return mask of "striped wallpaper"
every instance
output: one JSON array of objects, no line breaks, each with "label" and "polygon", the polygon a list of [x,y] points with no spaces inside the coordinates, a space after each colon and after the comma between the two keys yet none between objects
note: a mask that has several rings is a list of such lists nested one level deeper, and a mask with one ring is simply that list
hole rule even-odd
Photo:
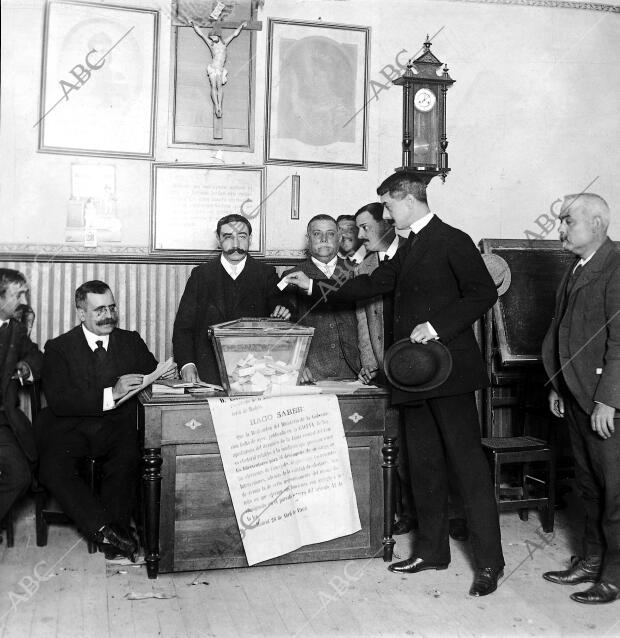
[{"label": "striped wallpaper", "polygon": [[[172,355],[172,334],[173,324],[179,302],[194,264],[170,263],[125,263],[61,262],[55,261],[0,261],[0,266],[18,270],[26,276],[30,287],[30,304],[36,313],[36,317],[31,337],[43,349],[45,342],[69,330],[78,323],[74,301],[74,292],[79,285],[89,280],[98,279],[108,283],[115,296],[119,311],[119,327],[138,331],[155,357],[160,361]],[[278,266],[278,272],[290,266]]]}]

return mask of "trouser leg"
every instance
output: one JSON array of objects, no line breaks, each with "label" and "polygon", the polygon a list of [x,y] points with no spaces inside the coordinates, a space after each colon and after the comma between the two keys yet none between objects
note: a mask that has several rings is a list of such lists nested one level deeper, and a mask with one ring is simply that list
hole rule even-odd
[{"label": "trouser leg", "polygon": [[8,424],[0,424],[0,521],[3,519],[15,501],[27,491],[31,483],[31,471],[29,463]]},{"label": "trouser leg", "polygon": [[139,459],[137,433],[134,423],[115,423],[102,428],[93,447],[101,472],[100,499],[108,521],[128,528],[135,503],[137,486],[139,478]]},{"label": "trouser leg", "polygon": [[412,557],[419,557],[431,563],[447,563],[451,560],[448,533],[447,502],[447,474],[445,454],[440,433],[427,401],[423,401],[420,405],[403,407],[403,414],[405,421],[406,435],[409,457],[411,486],[415,503],[418,521],[418,530],[415,536],[415,545]]},{"label": "trouser leg", "polygon": [[459,486],[470,531],[471,546],[476,567],[502,567],[504,563],[498,514],[489,467],[481,446],[479,424],[474,394],[469,393],[461,395],[429,399],[428,403],[441,434],[447,457],[447,465],[452,467]]},{"label": "trouser leg", "polygon": [[106,513],[98,498],[92,494],[90,488],[82,477],[79,471],[84,458],[91,454],[89,433],[77,428],[56,437],[49,436],[45,446],[40,447],[39,480],[54,496],[63,510],[76,524],[79,529],[87,535],[92,535],[107,522]]}]

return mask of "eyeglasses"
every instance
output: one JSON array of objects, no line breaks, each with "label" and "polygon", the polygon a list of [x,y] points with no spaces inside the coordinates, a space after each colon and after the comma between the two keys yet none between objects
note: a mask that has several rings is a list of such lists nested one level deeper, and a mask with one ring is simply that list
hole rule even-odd
[{"label": "eyeglasses", "polygon": [[98,307],[93,310],[94,314],[99,318],[106,316],[108,313],[112,316],[116,314],[117,310],[116,303],[108,306],[102,306]]}]

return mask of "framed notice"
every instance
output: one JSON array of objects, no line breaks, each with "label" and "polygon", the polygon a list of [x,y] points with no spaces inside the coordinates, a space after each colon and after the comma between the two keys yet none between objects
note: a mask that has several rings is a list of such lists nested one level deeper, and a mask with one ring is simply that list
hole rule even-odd
[{"label": "framed notice", "polygon": [[35,125],[39,130],[39,151],[44,152],[151,159],[155,144],[153,139],[157,74],[158,10],[138,9],[107,5],[71,2],[64,0],[51,0],[46,7],[39,121]]},{"label": "framed notice", "polygon": [[369,28],[331,24],[270,19],[268,29],[268,64],[265,151],[266,163],[311,165],[363,169],[367,168],[366,129],[367,80],[369,56]]},{"label": "framed notice", "polygon": [[152,170],[151,218],[150,253],[188,257],[202,257],[219,251],[216,233],[217,220],[230,213],[240,214],[248,219],[252,227],[252,238],[250,246],[250,253],[261,256],[264,252],[264,208],[263,198],[265,175],[265,168],[238,166],[220,166],[161,164],[154,163]]}]

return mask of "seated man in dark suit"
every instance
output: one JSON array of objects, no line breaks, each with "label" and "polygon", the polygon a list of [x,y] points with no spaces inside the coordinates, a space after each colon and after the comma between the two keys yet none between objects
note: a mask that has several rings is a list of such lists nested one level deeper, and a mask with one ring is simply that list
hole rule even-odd
[{"label": "seated man in dark suit", "polygon": [[0,273],[0,471],[0,522],[12,505],[29,488],[31,481],[31,468],[36,459],[36,451],[31,423],[18,406],[18,389],[24,382],[39,376],[42,365],[42,355],[35,344],[30,340],[26,329],[18,319],[18,308],[27,302],[26,298],[28,290],[27,281],[19,271],[1,268]]},{"label": "seated man in dark suit", "polygon": [[[350,302],[340,303],[325,302],[311,303],[305,293],[299,293],[292,286],[289,291],[291,302],[295,306],[294,317],[300,324],[314,327],[315,331],[309,348],[306,366],[303,377],[304,381],[310,381],[330,378],[335,379],[356,379],[361,367],[357,333],[357,322],[355,312],[355,304]],[[321,214],[313,217],[308,223],[307,234],[309,257],[292,271],[300,270],[311,278],[321,279],[328,278],[336,283],[353,275],[353,266],[338,257],[339,238],[336,221],[329,215]]]},{"label": "seated man in dark suit", "polygon": [[278,277],[274,268],[252,258],[248,253],[252,232],[251,223],[244,217],[237,214],[230,214],[218,220],[216,232],[222,253],[219,257],[194,268],[184,290],[175,319],[172,339],[174,356],[184,381],[193,382],[200,380],[215,384],[221,384],[214,348],[208,334],[208,326],[245,317],[263,317],[270,316],[285,319],[290,318],[290,311],[279,302],[284,298],[277,287]]},{"label": "seated man in dark suit", "polygon": [[[134,504],[138,477],[138,437],[136,425],[136,399],[132,398],[117,407],[116,402],[142,384],[143,375],[154,371],[157,362],[138,333],[117,328],[118,314],[113,294],[106,283],[97,280],[84,283],[75,292],[75,302],[81,325],[46,343],[43,372],[43,388],[49,407],[42,411],[36,421],[36,429],[40,460],[39,479],[52,493],[66,513],[84,534],[96,540],[109,558],[120,554],[133,559],[138,546],[129,525]],[[86,457],[95,457],[100,461],[102,473],[100,496],[93,495],[77,471]]]}]

